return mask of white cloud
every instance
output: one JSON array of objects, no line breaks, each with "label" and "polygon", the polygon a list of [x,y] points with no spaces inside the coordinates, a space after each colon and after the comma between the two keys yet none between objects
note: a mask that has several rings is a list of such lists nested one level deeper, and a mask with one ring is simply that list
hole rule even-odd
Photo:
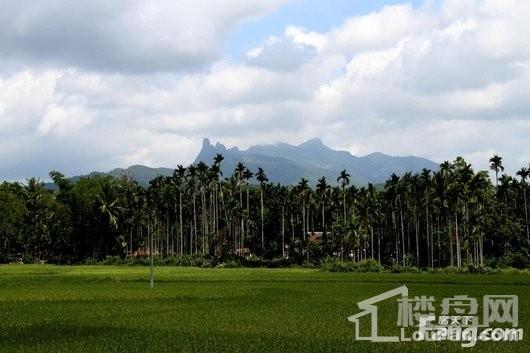
[{"label": "white cloud", "polygon": [[90,123],[93,119],[90,112],[85,109],[83,105],[76,102],[66,102],[65,106],[54,103],[48,105],[37,129],[38,133],[44,135],[53,132],[59,135],[63,135],[70,134],[74,131],[79,130]]},{"label": "white cloud", "polygon": [[285,0],[232,0],[222,1],[196,0],[191,3],[185,0],[159,0],[153,1],[131,0],[96,0],[77,2],[66,0],[34,0],[24,1],[6,0],[0,6],[0,54],[7,60],[28,62],[37,65],[48,63],[105,71],[138,72],[169,71],[197,68],[217,58],[221,53],[221,47],[226,34],[240,23],[271,12],[282,4]]},{"label": "white cloud", "polygon": [[[284,141],[295,143],[318,135],[333,147],[347,149],[358,154],[380,151],[395,155],[420,155],[440,161],[462,155],[483,168],[487,167],[487,157],[494,152],[504,155],[509,172],[530,161],[530,103],[526,93],[530,91],[530,23],[527,18],[530,1],[494,1],[445,1],[439,7],[402,5],[388,6],[366,15],[353,17],[323,33],[289,25],[280,36],[271,36],[258,47],[244,54],[241,62],[218,58],[200,72],[193,70],[165,73],[145,73],[138,64],[151,57],[128,52],[135,74],[113,69],[86,70],[90,66],[67,53],[57,53],[53,61],[67,60],[74,68],[62,69],[28,65],[24,70],[0,77],[0,168],[7,177],[20,177],[32,174],[45,175],[49,169],[62,169],[69,175],[139,163],[155,166],[171,166],[192,161],[204,136],[245,147],[251,144]],[[201,7],[196,7],[181,24],[167,24],[178,27],[198,17],[196,32],[184,34],[177,49],[165,46],[164,32],[151,25],[166,18],[154,7],[142,12],[146,36],[129,50],[139,50],[145,38],[156,37],[152,55],[155,63],[176,58],[179,69],[194,52],[205,58],[219,50],[219,36],[210,32],[271,9],[270,2],[254,1],[249,5]],[[26,13],[11,30],[35,35],[42,9]],[[123,14],[122,6],[98,4],[120,14],[121,26],[138,21],[138,13]],[[201,43],[185,45],[187,35],[205,37]],[[214,20],[201,18],[206,10]]]},{"label": "white cloud", "polygon": [[304,28],[293,26],[288,26],[285,30],[285,36],[290,39],[295,43],[316,48],[318,51],[322,51],[327,43],[327,37],[324,35],[313,31],[309,31]]}]

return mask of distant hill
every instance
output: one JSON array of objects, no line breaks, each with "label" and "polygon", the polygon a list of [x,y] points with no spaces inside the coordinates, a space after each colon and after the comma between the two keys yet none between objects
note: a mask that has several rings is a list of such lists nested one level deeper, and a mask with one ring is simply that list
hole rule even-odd
[{"label": "distant hill", "polygon": [[[158,176],[172,176],[174,170],[170,168],[153,168],[141,165],[134,165],[127,168],[116,168],[108,172],[92,172],[86,175],[79,176],[75,176],[68,179],[73,181],[77,181],[83,177],[91,177],[101,175],[107,175],[119,178],[123,176],[128,176],[143,186],[148,186],[150,181]],[[45,187],[52,190],[56,190],[57,186],[53,182],[49,182],[44,184]]]},{"label": "distant hill", "polygon": [[115,177],[120,177],[125,175],[129,176],[140,184],[143,185],[148,185],[150,181],[158,176],[172,176],[174,169],[168,168],[153,168],[141,165],[134,165],[127,168],[116,168],[110,171],[105,173],[97,172],[90,173],[89,176],[102,175],[109,175]]},{"label": "distant hill", "polygon": [[226,157],[222,164],[222,171],[225,176],[232,173],[237,163],[241,161],[250,169],[254,171],[260,166],[264,169],[270,181],[286,184],[295,184],[302,176],[314,183],[320,176],[326,176],[329,182],[335,182],[337,177],[341,170],[346,169],[351,176],[351,182],[356,184],[377,183],[382,183],[393,173],[401,175],[408,171],[415,173],[421,171],[424,167],[433,170],[438,170],[438,164],[427,159],[413,156],[395,157],[379,153],[374,153],[361,157],[354,156],[348,152],[334,150],[328,147],[319,139],[315,138],[296,146],[284,143],[269,145],[260,145],[252,146],[246,150],[240,150],[236,147],[227,149],[224,145],[217,143],[214,147],[206,137],[201,150],[196,158],[194,163],[201,161],[208,163],[212,161],[214,156],[219,153]]},{"label": "distant hill", "polygon": [[[319,139],[315,138],[296,146],[285,143],[252,146],[246,150],[241,150],[237,147],[227,148],[219,142],[213,145],[206,137],[203,141],[201,150],[195,159],[195,164],[201,161],[210,164],[217,153],[223,154],[222,171],[223,175],[227,176],[232,174],[237,163],[241,161],[252,171],[256,171],[258,167],[263,167],[270,181],[285,184],[296,184],[302,176],[314,184],[319,177],[325,176],[330,183],[335,183],[337,177],[341,170],[346,169],[351,176],[351,183],[359,185],[370,183],[378,184],[384,182],[393,173],[401,175],[408,171],[415,173],[420,172],[424,167],[433,170],[438,170],[438,164],[427,159],[413,156],[397,157],[386,155],[382,153],[374,153],[361,157],[354,156],[348,152],[334,150],[328,147]],[[173,168],[152,168],[140,165],[135,165],[125,169],[117,168],[105,173],[99,172],[92,172],[87,176],[102,175],[109,175],[117,177],[128,175],[142,185],[148,185],[149,181],[160,175],[170,177],[173,173]],[[71,178],[77,180],[80,176]]]}]

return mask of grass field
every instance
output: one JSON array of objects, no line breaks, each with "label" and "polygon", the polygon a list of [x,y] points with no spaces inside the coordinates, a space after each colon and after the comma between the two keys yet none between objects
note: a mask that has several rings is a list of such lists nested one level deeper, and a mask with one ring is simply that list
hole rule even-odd
[{"label": "grass field", "polygon": [[[409,287],[410,295],[435,295],[438,300],[458,294],[466,294],[480,298],[486,294],[515,294],[519,296],[519,326],[530,331],[530,276],[512,275],[344,274],[305,269],[218,269],[156,268],[157,281],[154,289],[149,288],[147,280],[148,269],[141,267],[103,267],[93,266],[69,267],[18,265],[0,266],[0,352],[92,352],[398,352],[530,352],[530,345],[527,336],[520,342],[480,342],[472,349],[461,348],[459,343],[406,342],[389,344],[353,341],[354,326],[346,318],[358,312],[357,302],[404,284]],[[379,320],[389,327],[395,327],[395,322],[387,311],[381,311]]]}]

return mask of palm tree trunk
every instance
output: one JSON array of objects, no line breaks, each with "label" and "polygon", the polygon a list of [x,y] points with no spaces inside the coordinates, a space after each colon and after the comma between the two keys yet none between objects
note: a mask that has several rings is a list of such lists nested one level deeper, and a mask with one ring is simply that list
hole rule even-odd
[{"label": "palm tree trunk", "polygon": [[[130,227],[129,231],[129,235],[130,249],[129,251],[132,255],[133,249],[133,232],[132,227]],[[128,257],[128,254],[127,255]]]},{"label": "palm tree trunk", "polygon": [[150,227],[150,221],[148,221],[148,239],[149,247],[150,267],[149,275],[150,279],[150,287],[153,288],[154,286],[154,268],[153,249],[153,238]]},{"label": "palm tree trunk", "polygon": [[205,254],[205,238],[208,233],[208,227],[206,211],[206,201],[204,189],[205,188],[201,187],[201,211],[202,217],[201,215],[203,227],[201,234],[201,251],[204,256]]},{"label": "palm tree trunk", "polygon": [[420,262],[419,245],[419,221],[417,218],[414,223],[415,223],[415,232],[416,250],[416,264],[418,268],[420,266]]},{"label": "palm tree trunk", "polygon": [[182,192],[183,191],[179,190],[179,218],[180,238],[180,249],[179,253],[182,257],[183,253],[183,223],[182,204]]},{"label": "palm tree trunk", "polygon": [[193,244],[195,240],[195,254],[197,251],[197,228],[196,209],[196,201],[195,192],[193,192],[193,222],[194,230],[193,235],[191,238],[190,250],[190,254],[193,254]]},{"label": "palm tree trunk", "polygon": [[526,185],[527,184],[523,183],[523,189],[524,187],[523,193],[524,211],[524,217],[526,228],[526,239],[529,240],[530,240],[530,234],[528,230],[528,206],[526,202]]},{"label": "palm tree trunk", "polygon": [[371,239],[370,252],[372,261],[374,258],[374,234],[373,227],[374,226],[370,225]]},{"label": "palm tree trunk", "polygon": [[169,209],[170,208],[166,207],[166,240],[166,254],[164,255],[168,256],[169,252],[170,239],[169,214]]},{"label": "palm tree trunk", "polygon": [[495,169],[496,184],[496,188],[498,188],[498,168]]},{"label": "palm tree trunk", "polygon": [[284,209],[284,205],[282,205],[282,258],[285,258],[285,224]]},{"label": "palm tree trunk", "polygon": [[437,266],[440,267],[441,267],[442,258],[441,255],[441,250],[440,231],[440,217],[439,213],[436,217],[437,221],[437,229],[436,227],[437,233]]},{"label": "palm tree trunk", "polygon": [[430,238],[429,225],[429,217],[428,202],[428,198],[427,189],[425,192],[425,204],[426,224],[426,236],[427,242],[428,260],[427,258],[428,265],[432,263],[431,255],[431,251],[430,250],[432,246],[431,243],[432,243],[432,239]]},{"label": "palm tree trunk", "polygon": [[[430,228],[430,240],[431,238],[430,245],[430,250],[429,248],[431,262],[430,264],[431,268],[434,268],[434,228],[432,225]],[[432,218],[433,217],[431,213],[430,218],[430,224],[433,224],[434,222]]]},{"label": "palm tree trunk", "polygon": [[402,205],[400,200],[400,216],[401,232],[402,250],[402,261],[404,267],[405,265],[405,247],[404,228],[404,223],[403,218]]},{"label": "palm tree trunk", "polygon": [[459,236],[458,217],[456,209],[455,212],[455,228],[456,234],[455,232],[456,240],[456,247],[457,255],[456,253],[457,259],[457,266],[459,267],[461,266],[460,251],[460,240]]},{"label": "palm tree trunk", "polygon": [[[449,233],[449,255],[451,259],[451,266],[454,266],[455,264],[454,254],[453,249],[454,244],[453,243],[453,235],[450,231]],[[451,229],[451,221],[449,221],[450,216],[448,215],[447,214],[447,219],[449,223],[449,229]]]},{"label": "palm tree trunk", "polygon": [[325,202],[323,202],[322,205],[322,229],[324,233],[326,232],[325,215]]},{"label": "palm tree trunk", "polygon": [[380,223],[379,222],[378,237],[378,262],[381,263],[381,245],[382,227]]},{"label": "palm tree trunk", "polygon": [[[247,208],[246,217],[246,223],[245,221],[246,230],[245,234],[248,236],[250,233],[250,224],[249,220],[250,214],[250,205],[249,188],[249,184],[247,181],[246,188],[246,210]],[[245,238],[243,236],[243,247],[244,245],[244,240]]]},{"label": "palm tree trunk", "polygon": [[260,187],[260,191],[261,211],[261,248],[262,252],[261,256],[263,260],[263,258],[265,249],[264,246],[264,212],[263,193],[263,187]]},{"label": "palm tree trunk", "polygon": [[[240,222],[240,230],[239,234],[235,233],[234,236],[236,238],[235,242],[241,245],[237,245],[235,246],[240,248],[244,247],[244,230],[245,226],[244,225],[244,221],[243,217],[241,217]],[[237,238],[239,235],[239,243],[237,239]]]},{"label": "palm tree trunk", "polygon": [[294,244],[295,234],[295,226],[294,221],[293,214],[291,211],[290,216],[291,234],[291,243],[290,247]]},{"label": "palm tree trunk", "polygon": [[305,242],[306,238],[306,224],[305,220],[306,216],[305,211],[305,200],[304,198],[303,203],[302,221],[303,223],[303,239]]},{"label": "palm tree trunk", "polygon": [[484,265],[484,235],[481,230],[480,234],[479,243],[478,245],[479,247],[480,265]]},{"label": "palm tree trunk", "polygon": [[343,189],[343,219],[345,223],[346,221],[346,196],[344,188]]},{"label": "palm tree trunk", "polygon": [[240,221],[241,227],[240,241],[243,245],[244,241],[245,234],[244,229],[245,229],[244,216],[245,216],[243,212],[243,192],[242,187],[243,185],[241,184],[239,188],[239,194],[241,213],[241,223]]},{"label": "palm tree trunk", "polygon": [[393,229],[395,242],[396,262],[399,262],[399,237],[397,229],[397,223],[396,218],[397,216],[395,211],[393,208],[391,218],[392,216],[392,227]]}]

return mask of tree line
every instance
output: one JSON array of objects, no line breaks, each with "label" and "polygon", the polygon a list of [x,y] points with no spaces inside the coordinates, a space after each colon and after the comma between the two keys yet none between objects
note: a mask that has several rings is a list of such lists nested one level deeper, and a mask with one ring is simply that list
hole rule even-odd
[{"label": "tree line", "polygon": [[251,171],[240,161],[231,175],[224,176],[220,171],[224,156],[217,154],[210,165],[203,162],[185,167],[179,165],[170,177],[158,176],[145,188],[124,174],[120,179],[108,176],[84,177],[74,182],[55,170],[49,175],[57,187],[52,191],[34,177],[24,183],[6,182],[0,183],[0,262],[24,261],[33,262],[75,263],[112,256],[130,257],[199,255],[219,259],[241,257],[264,259],[283,258],[293,262],[316,261],[329,256],[357,261],[370,258],[384,264],[426,267],[462,266],[466,264],[528,266],[530,241],[527,198],[530,169],[523,166],[514,176],[505,175],[501,157],[495,156],[489,160],[496,179],[492,182],[487,171],[476,171],[461,156],[452,162],[444,161],[436,171],[424,169],[421,173],[392,174],[383,185],[354,186],[349,175],[345,169],[333,181],[322,177],[313,185],[304,177],[295,185],[282,185],[269,182],[263,169]]}]

